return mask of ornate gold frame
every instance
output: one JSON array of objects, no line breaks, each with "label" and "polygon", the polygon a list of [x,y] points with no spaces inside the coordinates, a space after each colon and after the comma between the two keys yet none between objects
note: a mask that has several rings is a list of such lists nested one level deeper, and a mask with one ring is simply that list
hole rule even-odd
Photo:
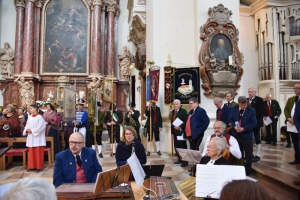
[{"label": "ornate gold frame", "polygon": [[91,14],[90,7],[86,1],[84,0],[80,0],[86,8],[87,10],[88,19],[87,20],[87,30],[86,35],[87,40],[86,45],[86,72],[84,73],[70,73],[48,72],[44,72],[45,62],[44,64],[45,48],[45,42],[46,18],[46,11],[49,5],[49,3],[53,0],[47,0],[44,4],[42,10],[42,14],[41,33],[41,43],[40,66],[40,74],[43,75],[58,75],[60,76],[65,75],[80,76],[89,75],[89,64],[90,58],[89,60],[90,50],[90,30],[91,32],[90,18]]},{"label": "ornate gold frame", "polygon": [[[211,95],[219,97],[225,97],[227,92],[232,92],[236,95],[236,90],[240,87],[239,82],[243,74],[243,70],[242,66],[244,62],[243,58],[243,54],[239,51],[238,44],[239,36],[238,38],[239,32],[229,19],[232,14],[233,13],[223,6],[223,4],[219,4],[219,5],[209,9],[208,13],[210,16],[207,21],[200,29],[200,39],[203,41],[198,57],[201,68],[200,71],[201,77],[203,84],[200,86],[205,90],[204,95]],[[210,52],[211,42],[214,41],[214,37],[227,38],[231,43],[232,49],[227,49],[232,51],[231,59],[225,60],[218,60],[213,54],[213,52]]]}]

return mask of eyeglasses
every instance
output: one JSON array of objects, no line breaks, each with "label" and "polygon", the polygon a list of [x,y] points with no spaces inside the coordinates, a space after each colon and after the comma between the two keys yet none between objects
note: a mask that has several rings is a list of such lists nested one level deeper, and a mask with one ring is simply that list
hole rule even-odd
[{"label": "eyeglasses", "polygon": [[129,133],[125,133],[125,135],[132,135],[134,133],[131,132]]},{"label": "eyeglasses", "polygon": [[75,144],[73,145],[79,145],[83,143],[83,141],[81,142],[69,141],[69,144],[71,145]]}]

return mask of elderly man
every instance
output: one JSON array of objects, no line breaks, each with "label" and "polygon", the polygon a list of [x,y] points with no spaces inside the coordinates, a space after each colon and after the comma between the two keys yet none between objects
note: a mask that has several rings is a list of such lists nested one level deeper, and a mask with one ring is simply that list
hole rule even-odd
[{"label": "elderly man", "polygon": [[228,120],[229,114],[230,116],[231,108],[229,106],[224,104],[222,99],[218,97],[214,99],[214,103],[217,108],[216,115],[216,119],[217,121],[221,121],[225,123],[227,125],[229,124]]},{"label": "elderly man", "polygon": [[[298,83],[299,84],[295,84],[294,89],[295,96],[293,96],[288,99],[284,109],[284,113],[286,118],[286,121],[293,125],[294,125],[293,114],[294,114],[293,109],[295,107],[295,103],[300,100],[300,84]],[[297,132],[295,133],[287,131],[286,134],[286,136],[288,143],[286,147],[290,147],[290,141],[288,141],[290,136],[288,135],[291,135],[292,140],[294,148],[295,154],[295,159],[293,162],[289,162],[290,165],[300,164],[299,142],[299,141]]]},{"label": "elderly man", "polygon": [[95,183],[96,179],[99,172],[102,172],[102,168],[97,159],[95,150],[85,147],[85,143],[84,136],[80,132],[76,132],[70,135],[69,144],[70,148],[65,150],[66,151],[61,152],[56,155],[54,170],[53,177],[53,183],[55,187],[57,187],[65,183]]},{"label": "elderly man", "polygon": [[245,155],[246,162],[245,165],[246,175],[249,175],[251,172],[252,159],[253,145],[253,130],[257,125],[256,115],[254,109],[250,107],[247,107],[247,98],[244,96],[240,96],[238,99],[238,103],[239,105],[232,108],[231,113],[229,118],[229,122],[233,125],[232,135],[237,139],[242,155]]},{"label": "elderly man", "polygon": [[248,96],[249,94],[248,102],[251,107],[255,109],[256,113],[256,117],[257,123],[256,127],[253,129],[255,141],[256,143],[256,153],[253,153],[253,157],[252,161],[255,162],[256,162],[260,161],[261,143],[261,137],[260,130],[262,126],[263,128],[263,100],[261,97],[257,96],[256,95],[256,90],[252,87],[248,89]]},{"label": "elderly man", "polygon": [[230,107],[232,107],[238,105],[238,103],[234,102],[234,96],[233,92],[227,92],[226,95],[226,100],[228,101],[227,105]]},{"label": "elderly man", "polygon": [[242,156],[241,151],[238,144],[237,140],[232,136],[226,133],[226,125],[224,122],[220,121],[216,121],[214,124],[213,129],[214,127],[214,134],[213,134],[207,138],[202,155],[202,157],[206,156],[207,154],[207,147],[211,139],[215,137],[219,137],[223,139],[226,143],[226,148],[229,150],[230,154],[227,160],[232,163],[234,159],[234,157],[238,159],[240,159]]},{"label": "elderly man", "polygon": [[[263,119],[266,120],[268,116],[272,121],[272,123],[266,126],[266,130],[267,134],[266,139],[266,144],[273,144],[273,146],[276,146],[277,144],[277,122],[279,117],[281,113],[282,112],[279,104],[278,101],[272,99],[272,98],[271,94],[266,94],[266,101],[264,101],[263,108]],[[272,136],[271,133],[271,127],[272,129]]]},{"label": "elderly man", "polygon": [[[169,117],[171,124],[171,134],[173,135],[173,139],[175,151],[176,151],[176,148],[180,148],[185,149],[187,148],[187,145],[185,140],[177,140],[177,136],[183,136],[184,134],[183,130],[185,130],[186,122],[188,115],[186,110],[182,108],[181,109],[181,104],[180,100],[176,99],[173,102],[173,111],[170,107],[170,112]],[[188,162],[184,161],[181,160],[177,152],[176,154],[178,158],[178,161],[174,162],[174,164],[181,164],[181,167],[184,167],[188,165]],[[177,126],[175,126],[172,124],[177,118],[181,120],[183,122],[181,125]]]},{"label": "elderly man", "polygon": [[187,137],[190,141],[190,149],[193,150],[199,150],[199,145],[201,144],[204,134],[204,133],[207,128],[209,124],[210,120],[205,110],[199,106],[197,98],[192,98],[188,99],[189,105],[191,110],[190,110],[188,118],[186,124],[185,132]]}]

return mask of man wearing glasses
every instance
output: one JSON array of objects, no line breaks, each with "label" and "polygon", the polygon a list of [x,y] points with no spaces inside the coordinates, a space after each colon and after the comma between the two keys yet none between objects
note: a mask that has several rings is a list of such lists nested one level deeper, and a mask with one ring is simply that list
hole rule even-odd
[{"label": "man wearing glasses", "polygon": [[95,150],[85,147],[84,136],[80,132],[76,132],[70,135],[69,142],[69,148],[64,151],[57,154],[55,160],[55,164],[53,176],[53,183],[55,187],[57,187],[65,183],[94,183],[96,180],[98,172],[102,172],[102,168],[97,159]]}]

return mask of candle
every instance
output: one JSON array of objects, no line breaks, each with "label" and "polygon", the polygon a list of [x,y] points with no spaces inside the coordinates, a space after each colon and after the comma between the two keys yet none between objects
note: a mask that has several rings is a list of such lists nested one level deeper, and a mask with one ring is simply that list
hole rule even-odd
[{"label": "candle", "polygon": [[228,59],[228,63],[231,67],[232,65],[232,56],[229,56]]}]

